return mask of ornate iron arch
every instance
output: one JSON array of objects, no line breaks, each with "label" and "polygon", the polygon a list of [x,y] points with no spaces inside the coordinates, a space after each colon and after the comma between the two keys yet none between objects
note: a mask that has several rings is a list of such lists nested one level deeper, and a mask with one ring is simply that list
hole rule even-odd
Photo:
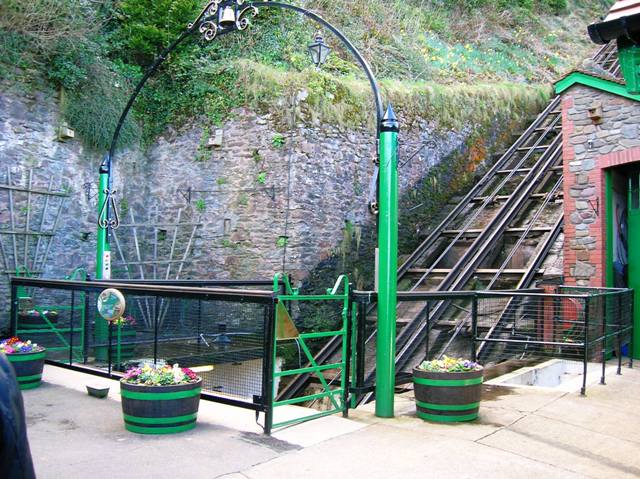
[{"label": "ornate iron arch", "polygon": [[[378,225],[379,262],[378,281],[378,332],[376,342],[376,367],[378,378],[376,389],[376,415],[380,417],[393,417],[395,373],[395,337],[397,278],[397,212],[398,208],[397,153],[397,141],[399,125],[391,106],[384,110],[379,85],[369,64],[357,49],[339,29],[313,11],[298,6],[275,1],[219,0],[210,0],[195,20],[159,55],[140,80],[129,99],[118,121],[109,150],[99,168],[100,178],[99,184],[97,252],[96,277],[100,279],[110,279],[109,230],[118,227],[117,218],[111,219],[111,210],[116,210],[113,206],[111,169],[122,127],[136,99],[149,79],[180,44],[198,31],[209,42],[218,36],[247,29],[249,22],[248,15],[257,16],[259,8],[276,8],[297,12],[314,21],[333,33],[353,56],[365,73],[373,93],[376,111],[378,170],[376,201],[379,206]],[[100,330],[100,326],[96,324],[96,335],[106,333]]]},{"label": "ornate iron arch", "polygon": [[[250,25],[248,15],[257,16],[260,8],[277,8],[297,12],[307,17],[331,31],[343,44],[354,57],[363,70],[370,84],[375,103],[378,129],[382,120],[384,111],[380,88],[370,65],[358,50],[340,30],[315,12],[295,5],[274,1],[248,2],[244,0],[210,0],[195,21],[189,24],[186,30],[181,33],[179,37],[166,48],[161,53],[147,70],[130,97],[120,117],[113,136],[108,154],[103,164],[110,163],[114,156],[122,127],[136,99],[147,82],[175,49],[185,40],[196,33],[200,33],[206,41],[212,41],[218,36],[244,30]],[[236,16],[236,20],[233,25],[224,29],[220,28],[218,21],[221,13],[228,7],[233,8]]]}]

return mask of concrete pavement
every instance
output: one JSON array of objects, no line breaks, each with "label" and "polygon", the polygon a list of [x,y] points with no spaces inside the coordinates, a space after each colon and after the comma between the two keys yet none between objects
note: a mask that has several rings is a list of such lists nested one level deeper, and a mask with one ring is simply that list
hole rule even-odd
[{"label": "concrete pavement", "polygon": [[[116,383],[49,366],[45,370],[46,384],[37,389],[24,392],[31,446],[39,478],[199,478],[254,479],[319,478],[337,474],[355,478],[537,478],[640,478],[640,370],[623,369],[623,376],[608,375],[606,386],[590,385],[587,396],[541,388],[485,386],[480,419],[471,424],[427,424],[416,417],[411,393],[396,396],[396,418],[385,420],[374,417],[372,404],[351,412],[348,420],[335,415],[278,431],[270,438],[262,435],[253,413],[203,401],[196,429],[182,434],[154,437],[129,433],[123,429]],[[88,397],[84,391],[85,383],[112,383],[110,398],[103,400]],[[279,410],[284,415],[300,414],[301,408],[292,407]]]}]

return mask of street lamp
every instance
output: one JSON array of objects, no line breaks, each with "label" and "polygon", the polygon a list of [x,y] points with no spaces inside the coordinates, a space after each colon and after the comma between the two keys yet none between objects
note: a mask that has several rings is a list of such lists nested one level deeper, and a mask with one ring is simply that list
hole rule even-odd
[{"label": "street lamp", "polygon": [[326,44],[320,31],[315,34],[314,42],[308,45],[308,49],[311,59],[314,64],[318,69],[325,63],[328,56],[331,50]]}]

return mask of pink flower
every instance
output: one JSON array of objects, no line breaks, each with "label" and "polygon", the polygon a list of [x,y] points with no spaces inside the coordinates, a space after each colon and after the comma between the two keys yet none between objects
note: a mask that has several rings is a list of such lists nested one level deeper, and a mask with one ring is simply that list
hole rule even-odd
[{"label": "pink flower", "polygon": [[142,371],[141,370],[140,368],[132,368],[125,373],[125,379],[131,379],[136,377],[140,375]]}]

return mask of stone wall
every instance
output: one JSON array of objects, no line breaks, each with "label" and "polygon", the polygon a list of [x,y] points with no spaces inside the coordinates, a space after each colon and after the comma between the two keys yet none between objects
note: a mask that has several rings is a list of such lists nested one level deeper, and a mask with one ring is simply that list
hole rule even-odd
[{"label": "stone wall", "polygon": [[[97,167],[100,161],[100,154],[85,149],[77,139],[64,142],[58,140],[58,130],[61,123],[58,106],[59,101],[57,93],[52,90],[29,93],[7,86],[0,95],[0,184],[6,185],[9,174],[13,186],[27,187],[30,170],[32,175],[32,188],[47,190],[50,184],[53,190],[66,192],[69,196],[65,201],[58,222],[57,234],[53,239],[47,260],[42,271],[44,276],[60,278],[69,274],[75,267],[84,267],[93,272],[95,266]],[[15,230],[25,230],[28,196],[26,192],[13,191]],[[30,230],[39,230],[44,210],[45,196],[33,194],[30,201]],[[3,271],[0,283],[0,332],[8,322],[9,295],[7,273]],[[143,177],[135,173],[130,166],[134,161],[126,161],[114,179],[115,187],[122,190],[125,178],[133,184],[144,184]],[[39,251],[38,258],[44,259],[43,253],[47,248],[47,240],[43,237],[39,246],[36,237],[29,237],[27,251],[27,267],[33,271],[36,247]],[[0,228],[10,230],[11,222],[8,190],[0,188]],[[12,236],[3,233],[0,237],[6,258],[0,258],[8,264],[10,272],[15,268]],[[59,200],[51,198],[48,209],[49,213],[45,219],[45,230],[50,231],[55,220],[51,215],[57,210]],[[24,265],[25,236],[15,236],[18,255],[18,265]],[[85,190],[85,185],[91,185],[91,190]],[[128,153],[130,159],[136,156]]]},{"label": "stone wall", "polygon": [[[359,227],[373,220],[368,211],[369,190],[374,168],[375,140],[373,133],[365,130],[341,131],[331,127],[298,125],[286,133],[277,133],[268,116],[261,116],[241,109],[223,127],[222,146],[198,152],[203,127],[195,125],[160,139],[149,151],[145,168],[155,173],[149,180],[151,198],[162,198],[162,204],[173,209],[199,207],[200,211],[193,211],[194,217],[203,222],[194,246],[194,263],[185,270],[194,276],[241,279],[269,278],[283,267],[298,280],[304,279],[317,263],[331,254],[342,237],[346,222]],[[405,190],[422,178],[431,163],[436,163],[464,144],[466,134],[450,132],[439,139],[437,148],[426,151],[401,173],[401,189]],[[404,133],[402,151],[413,152],[432,134],[426,125],[421,131]],[[192,191],[190,206],[179,192]]]},{"label": "stone wall", "polygon": [[[365,129],[345,131],[332,126],[298,124],[283,133],[270,116],[239,109],[219,128],[202,119],[164,133],[145,151],[131,151],[119,155],[114,162],[114,185],[118,192],[123,224],[131,224],[131,213],[136,223],[175,223],[179,214],[183,222],[201,224],[193,238],[192,251],[180,277],[196,278],[267,279],[284,267],[297,280],[302,280],[323,260],[333,255],[347,228],[349,232],[374,222],[367,209],[375,152],[374,133]],[[0,94],[0,183],[6,183],[6,169],[11,168],[14,185],[25,185],[29,169],[34,168],[35,187],[46,187],[51,177],[55,186],[69,193],[43,276],[61,278],[78,266],[93,272],[95,267],[97,169],[103,153],[86,150],[78,139],[57,141],[60,118],[56,91],[30,93],[7,87]],[[438,133],[435,123],[424,121],[411,131],[402,131],[400,151],[403,159],[420,149],[420,153],[400,173],[401,190],[406,191],[422,179],[431,166],[464,149],[472,128]],[[136,266],[126,273],[114,245],[114,277],[175,277],[178,266],[153,268]],[[151,259],[156,231],[152,228],[137,229],[142,261]],[[159,226],[158,259],[168,259],[173,239],[172,227]],[[137,260],[131,227],[123,226],[117,231],[127,260]],[[8,317],[7,280],[0,281],[0,329],[6,326]],[[191,227],[179,229],[173,259],[180,259],[191,236]],[[9,228],[8,205],[6,191],[0,191],[0,228]],[[422,148],[427,138],[437,141],[434,148]],[[205,144],[217,134],[216,146],[209,148]],[[26,199],[23,195],[19,207],[24,208]],[[500,130],[498,121],[491,135]],[[523,112],[512,112],[515,119]]]},{"label": "stone wall", "polygon": [[[564,271],[566,284],[582,286],[606,286],[606,253],[605,244],[606,234],[604,169],[622,163],[640,160],[640,154],[632,154],[640,145],[640,105],[636,102],[598,90],[582,86],[574,86],[563,94],[562,107],[563,119],[564,205],[565,222]],[[588,109],[599,104],[602,108],[602,122],[596,125],[589,117]]]}]

